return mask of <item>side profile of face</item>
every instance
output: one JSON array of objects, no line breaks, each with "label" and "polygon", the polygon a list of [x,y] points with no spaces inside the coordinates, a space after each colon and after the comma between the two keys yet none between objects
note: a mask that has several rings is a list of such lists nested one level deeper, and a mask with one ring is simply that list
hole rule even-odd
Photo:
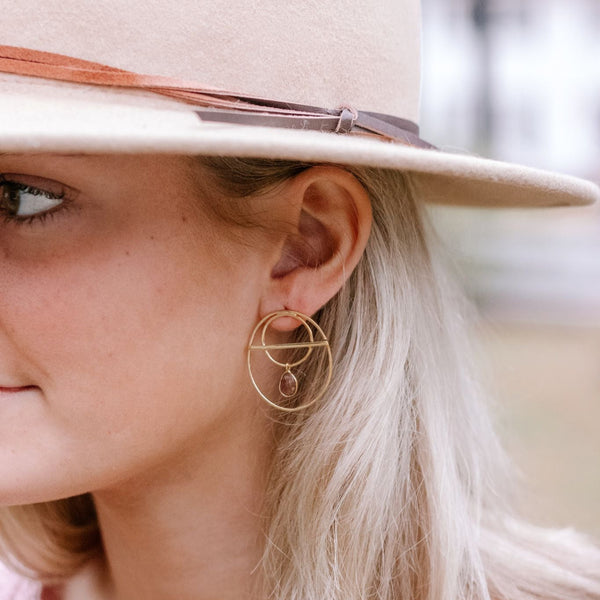
[{"label": "side profile of face", "polygon": [[[0,505],[26,504],[116,488],[133,480],[140,486],[161,474],[186,475],[210,464],[215,474],[224,473],[216,457],[224,457],[235,489],[237,464],[260,446],[263,465],[272,442],[269,417],[246,372],[246,353],[249,336],[259,319],[272,312],[289,308],[312,315],[340,289],[364,252],[371,224],[371,203],[362,185],[347,171],[333,167],[313,167],[254,198],[242,200],[260,220],[260,227],[236,224],[214,209],[217,202],[230,202],[210,170],[191,157],[147,155],[0,155]],[[280,338],[299,324],[291,318],[277,321]]]},{"label": "side profile of face", "polygon": [[225,226],[200,208],[202,201],[190,175],[190,160],[179,157],[139,156],[4,156],[0,156],[2,211],[0,229],[0,504],[31,503],[108,487],[184,454],[189,446],[201,447],[235,434],[236,423],[244,427],[256,406],[247,400],[251,391],[244,373],[244,349],[257,313],[261,287],[271,266],[260,244],[250,248],[225,233]]}]

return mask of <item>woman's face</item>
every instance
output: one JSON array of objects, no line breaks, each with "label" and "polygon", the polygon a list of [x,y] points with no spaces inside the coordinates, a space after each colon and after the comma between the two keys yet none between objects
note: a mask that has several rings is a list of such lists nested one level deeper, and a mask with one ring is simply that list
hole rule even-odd
[{"label": "woman's face", "polygon": [[226,226],[204,212],[191,172],[191,161],[181,157],[138,156],[0,156],[2,212],[0,223],[0,504],[30,503],[105,488],[183,456],[192,448],[207,447],[247,426],[249,411],[256,410],[244,367],[246,339],[257,319],[260,288],[269,268],[264,251],[244,245],[225,233]]}]

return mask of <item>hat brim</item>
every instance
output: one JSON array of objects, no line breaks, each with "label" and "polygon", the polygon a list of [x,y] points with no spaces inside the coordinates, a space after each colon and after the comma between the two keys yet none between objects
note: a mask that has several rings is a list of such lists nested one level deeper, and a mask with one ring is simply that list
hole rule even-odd
[{"label": "hat brim", "polygon": [[110,90],[3,75],[0,81],[2,92],[0,96],[0,153],[162,153],[192,155],[208,155],[284,159],[366,166],[408,172],[418,198],[431,203],[493,207],[541,207],[591,204],[600,198],[600,189],[592,183],[573,177],[472,156],[418,148],[367,137],[201,121],[192,106],[159,97],[147,92]]}]

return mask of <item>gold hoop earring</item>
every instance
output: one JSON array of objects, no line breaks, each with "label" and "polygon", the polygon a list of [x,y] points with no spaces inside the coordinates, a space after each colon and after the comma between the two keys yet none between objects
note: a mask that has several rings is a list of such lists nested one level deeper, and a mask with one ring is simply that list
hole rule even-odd
[{"label": "gold hoop earring", "polygon": [[[247,355],[248,370],[252,384],[262,399],[266,401],[270,406],[285,412],[296,412],[312,406],[325,394],[332,377],[332,358],[330,346],[327,338],[318,324],[310,317],[296,311],[285,310],[271,313],[264,317],[255,327],[250,338]],[[287,399],[295,397],[299,392],[299,379],[292,370],[305,362],[315,350],[325,350],[327,360],[327,369],[322,385],[319,390],[310,401],[295,407],[282,406],[268,397],[260,388],[254,376],[252,369],[252,357],[262,351],[272,363],[284,369],[279,382],[279,392],[281,397]],[[281,344],[266,344],[266,335],[269,327],[275,320],[286,317],[297,320],[307,332],[308,342],[293,342]],[[273,356],[273,352],[280,350],[300,350],[307,349],[304,354],[290,362],[285,362],[278,360]],[[255,345],[255,339],[260,330],[260,343]]]}]

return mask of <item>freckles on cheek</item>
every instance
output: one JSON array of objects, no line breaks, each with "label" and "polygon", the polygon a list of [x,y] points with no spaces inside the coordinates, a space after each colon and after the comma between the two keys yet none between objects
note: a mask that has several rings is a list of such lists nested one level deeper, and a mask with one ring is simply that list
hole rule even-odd
[{"label": "freckles on cheek", "polygon": [[[68,398],[86,411],[102,410],[103,403],[116,403],[120,411],[136,411],[135,402],[119,404],[115,399],[124,398],[128,391],[158,395],[165,385],[160,372],[174,368],[173,363],[198,352],[200,342],[213,348],[243,328],[224,307],[239,294],[239,280],[249,275],[233,260],[203,237],[164,224],[164,231],[149,232],[150,227],[107,232],[93,235],[85,242],[79,237],[70,247],[65,243],[48,244],[44,252],[40,246],[28,255],[16,248],[4,248],[10,273],[0,278],[8,293],[0,295],[0,327],[4,324],[14,332],[12,337],[31,373],[40,375],[41,385],[45,383],[58,398]],[[61,408],[66,419],[70,404],[65,401]],[[95,406],[85,406],[91,395]],[[212,339],[211,332],[218,332],[220,337]]]},{"label": "freckles on cheek", "polygon": [[[9,295],[4,297],[5,313],[20,342],[27,343],[30,353],[43,355],[44,360],[68,369],[78,364],[87,371],[110,367],[112,361],[118,366],[133,360],[132,354],[139,353],[141,344],[147,344],[149,348],[159,340],[165,328],[175,324],[178,318],[184,319],[186,309],[191,315],[206,299],[199,298],[198,289],[190,291],[189,278],[177,272],[176,262],[170,260],[165,263],[147,253],[140,260],[140,251],[126,248],[103,262],[84,260],[68,264],[55,261],[47,268],[40,264],[36,269],[21,270],[19,278],[11,282]],[[214,298],[215,289],[207,289],[206,293]]]},{"label": "freckles on cheek", "polygon": [[2,278],[6,290],[0,299],[0,321],[9,329],[16,344],[25,348],[31,357],[38,355],[44,363],[59,364],[66,370],[71,362],[90,361],[92,352],[110,354],[109,348],[117,341],[110,338],[116,332],[126,336],[128,325],[135,326],[136,305],[151,294],[148,281],[127,267],[128,256],[122,250],[117,257],[106,254],[103,260],[80,254],[74,257],[51,255],[37,261],[12,261],[7,268],[8,276]]},{"label": "freckles on cheek", "polygon": [[8,307],[4,312],[5,320],[12,333],[12,338],[25,357],[40,368],[41,372],[49,374],[52,380],[58,373],[66,371],[75,360],[85,358],[81,348],[95,346],[95,335],[90,327],[97,318],[96,307],[90,306],[89,299],[90,295],[83,288],[68,284],[60,280],[40,276],[33,281],[22,281],[22,286],[18,287],[14,286],[6,300]]}]

